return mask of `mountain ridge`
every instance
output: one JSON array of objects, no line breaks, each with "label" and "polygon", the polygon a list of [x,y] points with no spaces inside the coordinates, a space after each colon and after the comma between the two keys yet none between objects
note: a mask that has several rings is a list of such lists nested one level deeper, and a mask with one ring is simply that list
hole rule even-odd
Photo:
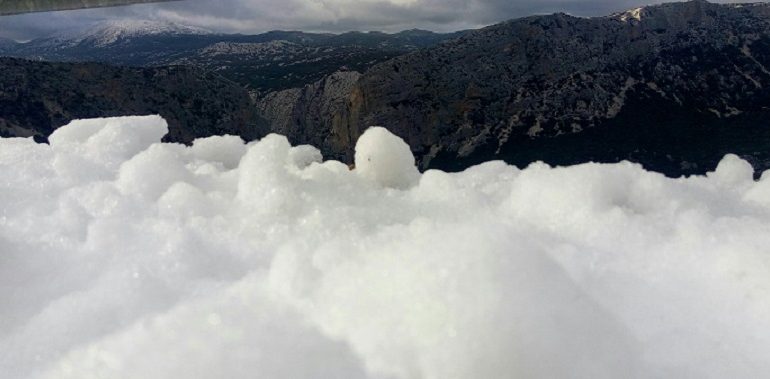
[{"label": "mountain ridge", "polygon": [[[177,65],[190,65],[216,72],[259,94],[303,86],[342,69],[362,72],[375,64],[405,53],[438,44],[462,33],[442,34],[427,31],[411,30],[391,34],[375,32],[350,32],[337,34],[290,31],[272,31],[257,35],[236,35],[208,33],[177,25],[151,24],[143,33],[133,33],[144,24],[130,22],[115,29],[112,24],[103,24],[10,46],[0,53],[12,57],[36,60],[72,62],[100,62],[114,65],[147,67]],[[261,45],[279,42],[283,45],[264,50]],[[226,47],[218,55],[207,54],[217,47]]]},{"label": "mountain ridge", "polygon": [[[672,176],[702,173],[714,166],[731,148],[762,169],[770,167],[766,127],[757,122],[767,115],[770,99],[770,7],[766,4],[746,5],[723,5],[697,1],[644,7],[632,13],[640,17],[622,19],[618,15],[585,19],[564,14],[526,17],[483,28],[431,48],[416,51],[373,66],[350,88],[345,108],[331,114],[313,115],[308,118],[334,120],[333,126],[315,134],[316,140],[296,142],[322,146],[335,157],[349,162],[355,141],[368,125],[384,125],[409,143],[423,168],[460,169],[485,160],[498,159],[521,165],[538,159],[562,165],[591,160],[607,163],[629,158]],[[668,109],[667,117],[655,117],[662,128],[656,129],[628,119],[633,114],[645,120],[658,109]],[[743,125],[745,135],[756,137],[758,141],[745,141],[737,136],[726,138],[731,121]],[[558,146],[554,141],[568,141],[574,153],[566,158],[544,144]],[[592,129],[606,131],[593,142],[577,137]],[[703,141],[691,146],[679,134],[695,137]],[[664,135],[684,141],[681,147],[670,144]],[[294,130],[314,127],[295,119]],[[630,134],[628,141],[623,141],[617,130]],[[619,125],[621,120],[634,128]],[[284,125],[285,120],[269,120]]]}]

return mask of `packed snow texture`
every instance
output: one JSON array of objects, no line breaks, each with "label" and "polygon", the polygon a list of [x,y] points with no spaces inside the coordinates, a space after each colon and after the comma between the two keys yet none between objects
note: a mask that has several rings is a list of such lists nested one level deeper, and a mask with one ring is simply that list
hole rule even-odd
[{"label": "packed snow texture", "polygon": [[356,170],[336,161],[322,162],[319,151],[309,146],[292,147],[283,136],[272,135],[250,145],[230,136],[200,139],[192,147],[157,142],[168,131],[162,118],[153,116],[77,121],[55,132],[48,146],[25,139],[0,139],[0,376],[7,378],[610,378],[650,377],[691,378],[766,377],[770,364],[770,172],[755,183],[749,164],[730,155],[707,177],[670,179],[629,163],[554,168],[539,163],[522,170],[496,161],[453,174],[433,170],[420,175],[405,144],[382,128],[367,130],[356,150]]}]

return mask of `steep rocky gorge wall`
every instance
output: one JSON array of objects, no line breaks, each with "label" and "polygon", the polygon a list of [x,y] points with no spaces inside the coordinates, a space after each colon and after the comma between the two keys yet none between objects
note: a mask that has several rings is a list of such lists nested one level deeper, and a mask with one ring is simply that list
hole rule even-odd
[{"label": "steep rocky gorge wall", "polygon": [[353,117],[349,112],[352,108],[350,104],[351,94],[362,74],[352,71],[340,71],[305,87],[273,92],[257,100],[257,108],[262,116],[270,122],[272,131],[286,136],[298,143],[309,144],[321,148],[328,156],[349,161],[352,157],[350,147],[354,145],[362,130],[352,128],[350,122]]}]

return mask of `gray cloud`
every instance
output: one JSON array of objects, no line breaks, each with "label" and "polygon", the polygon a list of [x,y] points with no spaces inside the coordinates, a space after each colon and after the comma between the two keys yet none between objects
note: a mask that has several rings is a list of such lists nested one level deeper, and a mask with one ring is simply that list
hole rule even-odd
[{"label": "gray cloud", "polygon": [[603,15],[632,8],[651,1],[649,0],[404,0],[189,0],[184,2],[141,5],[123,7],[25,15],[0,18],[0,36],[15,39],[27,39],[57,32],[61,30],[104,20],[126,18],[166,20],[192,26],[202,27],[221,32],[257,33],[277,29],[338,32],[352,30],[372,30],[395,31],[413,28],[446,31],[474,28],[521,16],[559,12],[565,12],[580,16],[590,16]]}]

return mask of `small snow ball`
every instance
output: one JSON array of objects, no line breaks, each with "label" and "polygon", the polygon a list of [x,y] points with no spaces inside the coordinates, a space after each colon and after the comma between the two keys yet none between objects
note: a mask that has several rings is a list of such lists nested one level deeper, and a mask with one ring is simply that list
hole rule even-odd
[{"label": "small snow ball", "polygon": [[361,176],[377,183],[384,187],[400,189],[407,189],[415,185],[419,179],[419,172],[416,167],[414,157],[408,145],[400,138],[383,127],[371,127],[358,139],[355,150],[355,170]]},{"label": "small snow ball", "polygon": [[715,171],[707,174],[709,178],[715,179],[719,183],[732,186],[744,183],[750,183],[753,179],[754,169],[750,163],[733,154],[727,154],[720,162]]}]

